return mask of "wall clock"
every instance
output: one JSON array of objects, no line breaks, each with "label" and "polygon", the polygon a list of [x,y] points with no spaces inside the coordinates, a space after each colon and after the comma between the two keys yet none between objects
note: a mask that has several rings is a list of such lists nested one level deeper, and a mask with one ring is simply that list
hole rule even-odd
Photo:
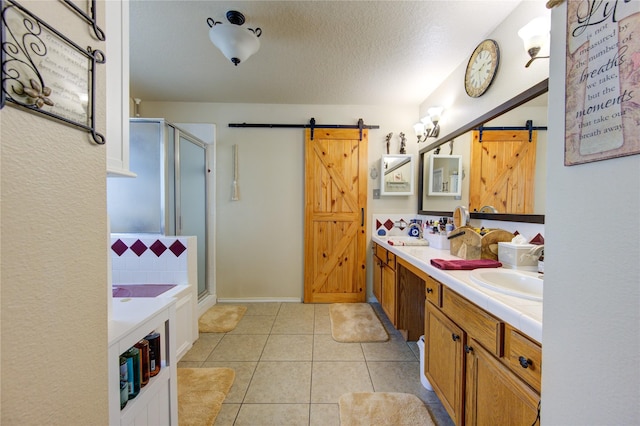
[{"label": "wall clock", "polygon": [[486,39],[477,46],[470,57],[466,69],[464,80],[465,89],[467,94],[471,97],[477,98],[485,93],[495,78],[498,68],[500,58],[498,45],[496,41],[491,39]]}]

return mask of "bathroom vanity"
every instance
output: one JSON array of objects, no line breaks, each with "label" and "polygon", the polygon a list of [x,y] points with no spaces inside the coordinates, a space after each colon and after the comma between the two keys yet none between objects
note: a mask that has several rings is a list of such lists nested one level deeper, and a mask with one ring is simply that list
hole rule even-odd
[{"label": "bathroom vanity", "polygon": [[[438,269],[430,264],[430,259],[458,259],[448,251],[421,246],[390,246],[385,238],[374,236],[374,294],[377,262],[381,259],[377,253],[385,253],[396,261],[394,289],[382,294],[381,304],[385,302],[385,293],[393,293],[394,306],[387,309],[395,313],[394,325],[410,340],[416,340],[417,332],[425,335],[424,365],[425,375],[456,425],[511,424],[534,424],[538,415],[541,387],[542,302],[502,293],[476,284],[470,277],[471,271]],[[422,325],[417,323],[423,317]]]}]

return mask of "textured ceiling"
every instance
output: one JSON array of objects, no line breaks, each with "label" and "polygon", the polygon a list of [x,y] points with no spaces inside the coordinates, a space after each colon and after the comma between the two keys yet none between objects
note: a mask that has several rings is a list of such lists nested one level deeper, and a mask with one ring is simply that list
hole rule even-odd
[{"label": "textured ceiling", "polygon": [[[355,105],[418,105],[461,63],[466,61],[477,44],[490,33],[518,4],[521,0],[475,1],[194,1],[132,0],[130,4],[130,75],[131,97],[150,101],[222,102],[253,103]],[[261,49],[253,56],[235,68],[209,41],[207,17],[226,23],[225,12],[238,9],[246,18],[245,27],[262,28]]]}]

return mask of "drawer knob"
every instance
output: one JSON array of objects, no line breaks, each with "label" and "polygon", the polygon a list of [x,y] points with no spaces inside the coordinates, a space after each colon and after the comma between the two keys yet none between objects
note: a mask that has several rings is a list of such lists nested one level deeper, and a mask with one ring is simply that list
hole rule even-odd
[{"label": "drawer knob", "polygon": [[454,333],[452,333],[452,339],[453,341],[457,341],[460,340],[460,336]]},{"label": "drawer knob", "polygon": [[524,368],[528,368],[531,364],[532,366],[532,361],[522,356],[519,357],[519,362],[523,369]]},{"label": "drawer knob", "polygon": [[428,288],[426,289],[427,293],[433,293],[433,289],[432,288]]},{"label": "drawer knob", "polygon": [[467,354],[471,352],[473,352],[473,348],[471,346],[467,345],[466,346],[465,344],[464,349]]}]

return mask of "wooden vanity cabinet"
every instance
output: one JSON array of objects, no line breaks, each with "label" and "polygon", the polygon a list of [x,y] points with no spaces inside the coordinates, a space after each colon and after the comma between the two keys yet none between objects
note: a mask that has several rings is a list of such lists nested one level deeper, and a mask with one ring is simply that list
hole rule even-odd
[{"label": "wooden vanity cabinet", "polygon": [[461,425],[463,413],[464,367],[464,346],[466,342],[466,332],[442,313],[433,303],[427,302],[425,310],[425,341],[424,358],[425,374],[441,402],[456,425]]},{"label": "wooden vanity cabinet", "polygon": [[425,347],[424,356],[425,374],[445,408],[456,425],[530,425],[535,423],[538,413],[538,403],[540,399],[540,386],[541,348],[539,344],[430,277],[426,284],[425,329]]},{"label": "wooden vanity cabinet", "polygon": [[536,424],[538,403],[541,396],[525,383],[497,358],[484,349],[478,342],[470,338],[465,349],[466,355],[466,366],[465,425],[531,425]]},{"label": "wooden vanity cabinet", "polygon": [[373,248],[374,253],[373,260],[374,267],[373,276],[373,293],[380,303],[382,308],[395,328],[397,324],[396,273],[396,256],[378,244],[374,243]]}]

